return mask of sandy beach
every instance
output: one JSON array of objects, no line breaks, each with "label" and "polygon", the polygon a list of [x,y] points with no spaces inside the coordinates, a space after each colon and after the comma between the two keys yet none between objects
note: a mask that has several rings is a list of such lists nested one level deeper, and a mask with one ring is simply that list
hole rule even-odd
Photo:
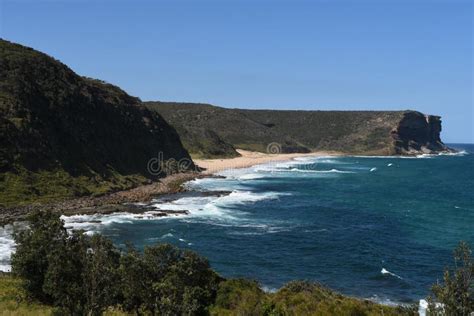
[{"label": "sandy beach", "polygon": [[194,159],[195,164],[204,169],[203,174],[213,174],[225,170],[243,168],[245,168],[260,164],[287,161],[291,160],[297,157],[334,156],[340,155],[339,153],[333,152],[323,152],[325,151],[307,153],[275,154],[269,154],[238,149],[237,152],[242,156],[238,157],[225,159]]}]

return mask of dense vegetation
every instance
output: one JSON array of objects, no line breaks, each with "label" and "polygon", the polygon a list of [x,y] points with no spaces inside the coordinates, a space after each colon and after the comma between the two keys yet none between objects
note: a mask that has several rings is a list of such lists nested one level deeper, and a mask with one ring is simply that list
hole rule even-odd
[{"label": "dense vegetation", "polygon": [[5,206],[62,199],[77,196],[97,194],[129,188],[149,181],[161,175],[152,175],[146,170],[149,158],[158,157],[158,153],[163,153],[163,160],[189,158],[187,151],[182,147],[178,134],[161,116],[144,108],[139,99],[129,95],[117,87],[100,81],[79,76],[62,63],[42,53],[23,46],[0,40],[0,206]]},{"label": "dense vegetation", "polygon": [[228,109],[205,104],[159,102],[145,102],[146,106],[162,115],[170,124],[176,128],[182,139],[184,145],[193,156],[220,157],[236,155],[235,148],[266,152],[268,144],[277,143],[281,152],[307,152],[313,150],[337,151],[347,153],[388,155],[409,153],[413,151],[418,152],[424,147],[428,150],[441,150],[446,149],[439,137],[441,127],[439,117],[433,116],[426,118],[423,114],[413,111],[289,111]]},{"label": "dense vegetation", "polygon": [[[69,233],[58,216],[48,212],[37,212],[30,215],[28,227],[15,234],[17,248],[12,257],[13,276],[0,276],[0,309],[19,315],[55,314],[60,315],[120,315],[124,314],[147,315],[383,315],[415,315],[416,307],[394,307],[384,306],[368,301],[344,296],[315,283],[304,281],[290,282],[275,293],[264,292],[255,281],[243,279],[224,279],[211,269],[207,260],[189,250],[181,250],[171,245],[159,244],[147,247],[141,253],[130,245],[123,249],[117,249],[108,239],[98,235],[89,236],[80,231]],[[458,263],[454,272],[446,272],[444,283],[435,285],[431,301],[445,304],[430,304],[431,315],[467,315],[474,310],[474,271],[470,248],[462,243],[454,255]]]}]

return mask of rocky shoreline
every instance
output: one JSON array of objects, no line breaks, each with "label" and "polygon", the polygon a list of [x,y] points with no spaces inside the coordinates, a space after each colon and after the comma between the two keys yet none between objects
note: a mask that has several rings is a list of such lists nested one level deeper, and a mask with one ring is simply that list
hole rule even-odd
[{"label": "rocky shoreline", "polygon": [[[43,204],[36,204],[13,207],[4,207],[0,208],[0,226],[14,222],[23,220],[30,212],[37,210],[49,210],[70,216],[72,215],[91,214],[107,214],[119,212],[142,213],[150,210],[149,206],[137,204],[138,203],[146,203],[159,196],[163,196],[170,195],[170,200],[172,195],[185,191],[182,184],[197,178],[209,177],[213,175],[192,172],[188,173],[180,173],[170,175],[156,182],[127,190],[115,192],[96,197],[92,196],[82,197],[53,203]],[[156,215],[165,216],[168,214],[166,211],[161,211]],[[169,211],[174,213],[177,211]]]}]

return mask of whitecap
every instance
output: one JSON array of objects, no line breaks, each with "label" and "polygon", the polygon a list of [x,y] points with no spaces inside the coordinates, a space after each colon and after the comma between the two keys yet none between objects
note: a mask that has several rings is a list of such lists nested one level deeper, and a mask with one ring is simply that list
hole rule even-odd
[{"label": "whitecap", "polygon": [[334,169],[335,168],[328,170],[305,170],[297,169],[293,168],[295,169],[291,169],[291,171],[296,172],[300,172],[317,173],[356,173],[353,171],[349,171]]},{"label": "whitecap", "polygon": [[272,191],[258,193],[250,191],[243,191],[235,190],[229,194],[219,198],[215,200],[215,204],[222,205],[220,206],[231,205],[252,203],[259,201],[279,199],[282,196],[291,195],[291,193],[272,192]]},{"label": "whitecap", "polygon": [[84,230],[88,234],[92,234],[100,231],[104,226],[108,226],[114,224],[130,224],[135,221],[152,220],[162,220],[171,217],[179,217],[186,216],[186,214],[178,214],[168,213],[167,216],[157,216],[162,214],[154,209],[143,213],[134,213],[120,212],[108,214],[77,215],[68,216],[62,215],[61,218],[65,223],[65,227],[69,230]]},{"label": "whitecap", "polygon": [[249,174],[245,174],[237,178],[240,180],[252,180],[265,178],[265,174],[251,173]]},{"label": "whitecap", "polygon": [[390,275],[395,277],[399,279],[403,279],[403,278],[396,274],[389,271],[384,268],[382,268],[381,273],[384,275]]},{"label": "whitecap", "polygon": [[370,169],[370,172],[373,172],[377,170],[377,169],[378,168],[374,167]]},{"label": "whitecap", "polygon": [[462,151],[452,152],[444,152],[437,154],[440,156],[463,156],[468,155],[468,152],[465,150],[460,150]]}]

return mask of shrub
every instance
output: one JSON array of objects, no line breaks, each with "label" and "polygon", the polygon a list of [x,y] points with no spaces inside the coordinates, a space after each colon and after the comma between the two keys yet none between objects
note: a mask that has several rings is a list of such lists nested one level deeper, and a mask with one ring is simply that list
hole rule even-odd
[{"label": "shrub", "polygon": [[[153,314],[158,311],[163,315],[188,315],[203,314],[207,312],[207,308],[214,300],[220,278],[211,268],[207,260],[191,251],[179,249],[173,246],[165,244],[146,247],[141,258],[134,249],[129,250],[127,255],[123,257],[121,271],[127,275],[121,275],[127,287],[123,292],[127,308],[136,311],[141,307]],[[146,280],[137,279],[142,273],[146,273]],[[128,270],[136,277],[130,277]]]},{"label": "shrub", "polygon": [[444,283],[438,283],[431,288],[434,296],[429,298],[429,303],[428,310],[431,315],[445,315],[450,316],[465,315],[469,315],[474,312],[474,263],[470,246],[465,242],[460,242],[454,252],[454,269],[446,269],[444,273]]},{"label": "shrub", "polygon": [[267,295],[261,289],[256,281],[244,279],[231,279],[222,282],[219,286],[216,299],[215,304],[211,311],[213,315],[233,314],[250,316],[257,315],[264,315],[268,302]]}]

